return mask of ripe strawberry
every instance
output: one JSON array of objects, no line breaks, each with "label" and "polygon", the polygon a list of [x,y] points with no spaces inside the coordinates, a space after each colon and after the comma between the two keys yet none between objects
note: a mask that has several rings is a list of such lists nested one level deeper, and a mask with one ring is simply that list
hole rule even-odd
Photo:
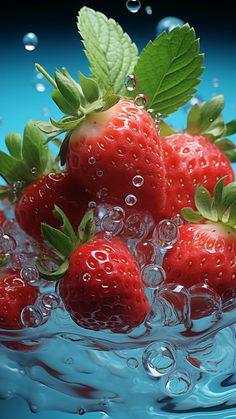
[{"label": "ripe strawberry", "polygon": [[57,226],[57,220],[53,218],[52,210],[55,204],[59,205],[66,212],[72,223],[74,228],[78,226],[83,216],[90,198],[80,186],[71,179],[67,173],[57,173],[54,168],[51,154],[45,142],[45,137],[37,127],[30,121],[25,128],[23,142],[18,134],[13,133],[6,137],[6,144],[9,150],[10,155],[0,151],[0,175],[7,181],[7,185],[1,193],[2,198],[8,197],[12,202],[16,203],[15,210],[16,220],[24,231],[38,241],[41,241],[41,223],[44,222]]},{"label": "ripe strawberry", "polygon": [[6,219],[4,212],[5,211],[0,211],[0,226],[3,225],[3,224]]},{"label": "ripe strawberry", "polygon": [[[116,203],[123,207],[127,204],[136,210],[149,210],[155,219],[159,220],[160,212],[165,203],[166,193],[166,182],[161,141],[158,135],[156,127],[150,115],[143,109],[135,105],[134,101],[120,98],[110,91],[100,98],[98,86],[94,80],[80,76],[80,85],[72,79],[64,68],[62,72],[56,69],[55,76],[57,89],[52,93],[52,97],[62,111],[67,115],[57,122],[51,119],[52,124],[47,127],[38,121],[37,125],[49,133],[53,130],[68,132],[60,152],[62,164],[67,163],[68,172],[86,189],[100,200]],[[49,80],[53,82],[49,75]]]},{"label": "ripe strawberry", "polygon": [[[236,203],[236,182],[231,183],[223,188],[224,177],[216,184],[214,198],[211,198],[209,192],[204,187],[200,186],[196,187],[195,202],[198,212],[193,211],[191,208],[183,208],[182,213],[185,218],[191,224],[186,224],[180,227],[179,231],[180,235],[176,244],[166,254],[164,258],[163,267],[166,272],[166,282],[181,284],[188,288],[196,284],[206,284],[218,292],[222,296],[227,289],[235,288],[236,284],[236,233],[235,229],[236,221],[235,209]],[[204,219],[204,223],[199,222]]]},{"label": "ripe strawberry", "polygon": [[5,269],[0,271],[0,328],[10,330],[15,330],[24,328],[24,327],[21,321],[21,313],[22,309],[28,305],[33,305],[37,299],[38,293],[38,289],[35,287],[25,282],[20,276],[19,271],[11,269]]},{"label": "ripe strawberry", "polygon": [[235,161],[235,145],[229,140],[222,138],[225,135],[231,134],[233,132],[227,132],[227,127],[224,123],[221,114],[224,104],[224,100],[222,96],[218,96],[201,105],[194,105],[188,116],[188,123],[187,132],[177,133],[164,137],[162,141],[166,171],[167,183],[167,196],[165,209],[163,213],[163,218],[170,218],[179,213],[184,206],[190,206],[194,208],[194,192],[197,184],[203,184],[212,194],[216,182],[222,177],[227,175],[226,183],[234,181],[234,173],[230,161]]},{"label": "ripe strawberry", "polygon": [[[44,277],[49,279],[61,277],[59,288],[60,294],[67,310],[74,321],[83,328],[94,330],[101,330],[108,329],[114,333],[129,332],[143,322],[150,306],[144,291],[136,261],[125,244],[116,237],[107,238],[100,234],[93,237],[94,228],[93,221],[93,216],[91,211],[86,214],[80,225],[77,239],[68,220],[60,209],[55,206],[55,214],[62,220],[63,224],[57,238],[50,225],[42,224],[43,237],[60,253],[65,257],[69,258],[68,262],[64,262],[56,273],[50,274],[39,264],[39,269]],[[67,238],[62,239],[62,231]]]}]

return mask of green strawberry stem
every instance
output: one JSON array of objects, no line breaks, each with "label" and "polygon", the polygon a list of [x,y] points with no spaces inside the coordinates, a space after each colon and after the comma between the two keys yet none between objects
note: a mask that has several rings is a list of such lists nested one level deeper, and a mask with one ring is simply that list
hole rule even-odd
[{"label": "green strawberry stem", "polygon": [[204,187],[200,185],[196,187],[195,196],[195,205],[198,211],[194,211],[191,207],[186,207],[181,210],[181,213],[185,220],[192,223],[197,223],[206,220],[206,222],[220,223],[226,226],[232,228],[236,233],[236,182],[232,182],[225,186],[224,187],[224,182],[227,177],[222,177],[217,183],[215,187],[213,196],[211,196],[208,190]]},{"label": "green strawberry stem", "polygon": [[51,272],[44,267],[42,260],[37,260],[37,266],[43,278],[51,281],[54,280],[56,281],[64,276],[68,268],[69,264],[68,260],[73,251],[78,247],[90,240],[94,237],[96,227],[92,209],[86,212],[78,228],[77,234],[75,233],[69,220],[63,211],[59,207],[55,205],[53,213],[61,223],[59,230],[45,223],[41,224],[42,235],[47,244],[50,246],[59,257],[61,261],[61,264],[57,270],[53,272]]},{"label": "green strawberry stem", "polygon": [[36,63],[35,62],[35,66],[38,71],[52,84],[56,89],[57,87],[56,82],[54,80],[44,68],[40,65]]}]

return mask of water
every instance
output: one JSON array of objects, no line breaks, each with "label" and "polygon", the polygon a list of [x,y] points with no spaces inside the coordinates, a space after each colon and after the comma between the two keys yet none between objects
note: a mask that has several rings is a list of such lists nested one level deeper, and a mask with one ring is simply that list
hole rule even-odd
[{"label": "water", "polygon": [[171,16],[163,18],[159,21],[156,27],[156,35],[158,35],[164,31],[165,31],[168,33],[172,30],[177,26],[181,26],[185,23],[184,22],[182,19],[175,17]]},{"label": "water", "polygon": [[31,32],[25,34],[22,41],[25,49],[30,52],[35,50],[38,44],[38,38],[36,34]]},{"label": "water", "polygon": [[127,0],[126,2],[126,6],[128,10],[132,13],[137,13],[141,7],[141,2],[138,0]]}]

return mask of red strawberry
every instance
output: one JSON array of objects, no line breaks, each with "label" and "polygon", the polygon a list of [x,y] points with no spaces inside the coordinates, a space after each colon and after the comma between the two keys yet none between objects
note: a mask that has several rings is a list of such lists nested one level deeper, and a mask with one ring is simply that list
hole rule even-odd
[{"label": "red strawberry", "polygon": [[[178,241],[166,254],[164,258],[163,267],[166,272],[166,282],[181,284],[188,288],[196,284],[206,284],[218,292],[222,296],[227,289],[235,288],[236,284],[236,233],[235,229],[236,221],[235,211],[236,199],[236,181],[223,188],[224,177],[216,185],[214,198],[211,198],[209,193],[204,187],[200,186],[196,188],[195,201],[198,212],[193,211],[191,208],[184,208],[182,211],[183,216],[192,223],[181,226],[179,230],[180,234]],[[204,223],[199,222],[204,218]]]},{"label": "red strawberry", "polygon": [[3,224],[6,219],[4,212],[5,211],[0,211],[0,226],[3,225]]},{"label": "red strawberry", "polygon": [[[61,277],[59,288],[60,294],[67,310],[74,321],[83,328],[94,330],[108,329],[114,333],[128,332],[143,322],[149,309],[149,304],[143,288],[138,267],[134,258],[125,244],[117,238],[113,237],[109,239],[100,234],[93,238],[93,219],[91,211],[86,214],[80,225],[79,232],[77,238],[62,211],[55,207],[55,214],[63,220],[63,225],[58,232],[58,241],[56,235],[51,241],[51,227],[45,224],[42,225],[42,231],[45,238],[57,251],[69,258],[69,262],[64,262],[58,273],[50,274],[45,271],[39,263],[41,274],[47,278]],[[61,230],[66,234],[65,244],[61,236]]]},{"label": "red strawberry", "polygon": [[223,176],[227,176],[227,182],[234,181],[234,173],[230,161],[235,161],[235,146],[230,140],[223,138],[226,135],[230,135],[234,132],[232,128],[228,129],[229,124],[225,125],[221,115],[224,105],[224,100],[223,96],[218,96],[201,105],[195,105],[190,111],[188,115],[188,121],[187,132],[181,133],[175,133],[162,139],[162,143],[167,180],[167,195],[166,206],[163,214],[163,218],[170,218],[177,214],[186,205],[194,208],[194,192],[197,184],[202,184],[212,193],[216,182]]},{"label": "red strawberry", "polygon": [[18,134],[13,133],[6,137],[6,144],[11,155],[10,156],[0,150],[0,175],[6,180],[8,185],[2,188],[1,196],[9,199],[16,204],[15,209],[15,215],[18,222],[24,231],[35,239],[41,242],[41,232],[40,227],[42,222],[50,223],[52,225],[57,226],[57,220],[53,218],[52,210],[55,204],[59,205],[67,214],[75,228],[78,226],[87,207],[90,198],[80,186],[71,179],[67,173],[57,173],[54,168],[55,164],[54,165],[50,151],[45,143],[46,139],[39,129],[30,122],[25,127],[23,142]]},{"label": "red strawberry", "polygon": [[[51,119],[52,125],[45,126],[45,123],[37,123],[40,128],[48,132],[68,132],[60,152],[62,165],[67,162],[68,172],[85,188],[93,195],[97,194],[97,199],[118,204],[123,207],[127,204],[136,210],[149,210],[155,219],[159,220],[160,212],[165,203],[166,195],[166,182],[161,141],[154,123],[149,114],[143,109],[135,104],[133,100],[125,100],[115,95],[111,89],[103,96],[99,96],[99,89],[97,83],[93,80],[80,75],[80,86],[63,68],[62,72],[56,70],[55,77],[57,89],[52,94],[53,99],[66,116],[57,122]],[[46,71],[38,67],[46,75]],[[48,80],[53,81],[48,74]]]},{"label": "red strawberry", "polygon": [[0,328],[10,330],[20,329],[24,328],[24,327],[21,321],[21,313],[22,309],[28,305],[34,305],[38,295],[38,289],[35,287],[25,282],[20,276],[19,271],[11,269],[5,269],[0,271]]}]

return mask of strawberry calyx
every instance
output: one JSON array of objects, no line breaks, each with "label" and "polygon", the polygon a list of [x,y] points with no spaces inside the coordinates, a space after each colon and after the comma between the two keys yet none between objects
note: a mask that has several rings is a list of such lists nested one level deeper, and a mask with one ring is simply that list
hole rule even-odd
[{"label": "strawberry calyx", "polygon": [[224,95],[218,95],[209,100],[209,101],[194,105],[190,110],[188,114],[186,131],[190,134],[195,135],[202,135],[206,137],[221,149],[231,162],[236,162],[236,147],[234,143],[226,137],[236,133],[236,120],[233,120],[226,124],[223,117],[222,112],[224,108]]},{"label": "strawberry calyx", "polygon": [[198,211],[194,211],[191,207],[186,207],[181,210],[181,214],[185,220],[191,223],[198,223],[204,220],[211,223],[220,223],[228,228],[232,229],[232,231],[236,232],[236,182],[232,182],[224,186],[225,176],[220,179],[217,183],[215,187],[213,197],[206,188],[201,185],[199,185],[196,187],[194,199],[197,210]]},{"label": "strawberry calyx", "polygon": [[55,205],[53,213],[62,224],[59,229],[53,227],[45,223],[41,224],[42,235],[45,241],[48,245],[60,259],[61,263],[57,270],[52,272],[45,268],[45,267],[41,259],[37,261],[37,266],[40,273],[43,278],[51,281],[61,279],[66,272],[69,266],[69,258],[76,248],[89,241],[94,237],[96,227],[92,209],[86,212],[80,223],[76,234],[67,216],[59,207]]},{"label": "strawberry calyx", "polygon": [[52,155],[46,143],[46,139],[43,133],[35,125],[33,121],[29,121],[25,127],[24,131],[23,140],[20,134],[13,132],[6,136],[5,141],[9,154],[5,153],[1,149],[0,154],[0,175],[6,183],[0,186],[0,199],[8,198],[11,202],[15,202],[24,188],[37,179],[42,177],[53,169],[55,169],[55,163]]}]

